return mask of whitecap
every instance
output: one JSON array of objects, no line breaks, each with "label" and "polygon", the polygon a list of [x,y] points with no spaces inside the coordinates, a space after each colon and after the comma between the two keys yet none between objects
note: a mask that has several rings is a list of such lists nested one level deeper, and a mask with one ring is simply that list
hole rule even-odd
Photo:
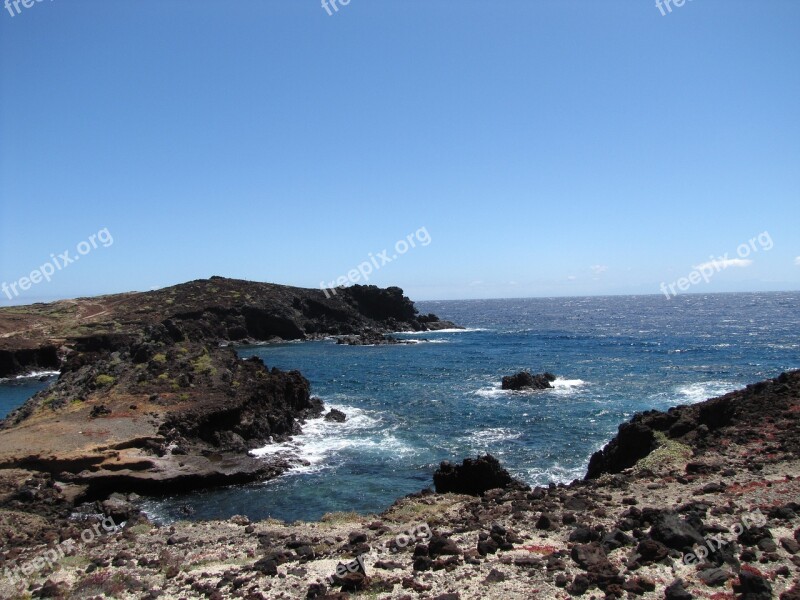
[{"label": "whitecap", "polygon": [[584,380],[578,379],[570,379],[558,378],[551,382],[552,388],[543,390],[535,389],[509,390],[503,390],[500,384],[496,384],[492,386],[479,389],[473,392],[474,395],[490,398],[496,398],[504,395],[521,394],[531,394],[541,392],[546,392],[550,390],[561,395],[571,393],[573,390],[587,384]]},{"label": "whitecap", "polygon": [[538,468],[532,468],[519,472],[523,480],[532,485],[546,485],[550,483],[569,483],[576,479],[582,479],[585,474],[585,466],[566,467],[556,461],[556,462],[544,469]]},{"label": "whitecap", "polygon": [[680,397],[680,402],[693,404],[711,398],[719,396],[734,390],[737,387],[730,383],[719,381],[712,381],[710,382],[699,382],[677,387],[676,391]]},{"label": "whitecap", "polygon": [[579,379],[568,379],[558,378],[554,381],[551,384],[557,393],[570,393],[575,389],[580,387],[586,385],[586,381]]},{"label": "whitecap", "polygon": [[469,443],[483,447],[500,442],[516,439],[522,436],[522,432],[514,429],[497,427],[498,428],[489,428],[473,432],[460,438],[469,442]]},{"label": "whitecap", "polygon": [[505,390],[501,389],[500,384],[492,387],[478,389],[472,393],[478,396],[490,398],[494,398],[509,394],[511,390]]},{"label": "whitecap", "polygon": [[293,437],[287,442],[271,444],[258,449],[250,450],[250,454],[256,457],[278,457],[288,461],[292,466],[290,473],[296,474],[317,472],[328,467],[330,458],[343,450],[357,448],[365,452],[376,451],[402,456],[414,452],[413,448],[396,437],[391,431],[380,427],[382,420],[361,409],[342,405],[328,404],[327,408],[335,408],[347,414],[347,420],[342,423],[327,421],[322,417],[308,420],[302,428],[302,433]]},{"label": "whitecap", "polygon": [[5,378],[0,378],[0,383],[9,381],[14,380],[37,379],[44,377],[54,377],[60,375],[60,371],[46,370],[40,371],[33,371],[29,373],[13,377]]},{"label": "whitecap", "polygon": [[41,371],[34,371],[27,374],[16,376],[15,379],[39,378],[44,377],[51,377],[60,375],[60,371],[54,370],[43,370]]},{"label": "whitecap", "polygon": [[491,331],[490,329],[482,328],[448,328],[446,329],[420,331],[400,331],[392,333],[396,335],[408,334],[419,335],[434,334],[432,335],[447,333],[445,334],[454,333],[467,333],[476,332]]}]

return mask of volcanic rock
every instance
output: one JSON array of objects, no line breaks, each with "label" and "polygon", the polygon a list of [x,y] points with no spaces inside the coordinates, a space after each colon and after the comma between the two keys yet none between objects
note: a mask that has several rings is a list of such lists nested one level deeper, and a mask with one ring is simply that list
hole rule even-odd
[{"label": "volcanic rock", "polygon": [[512,478],[508,471],[504,469],[496,458],[488,454],[474,459],[468,458],[463,461],[461,465],[454,465],[447,461],[443,461],[433,476],[436,493],[456,493],[474,495],[480,495],[492,489],[499,488],[508,488],[514,485],[525,486]]},{"label": "volcanic rock", "polygon": [[330,421],[337,422],[341,423],[346,421],[346,414],[336,409],[331,409],[324,417],[325,421]]},{"label": "volcanic rock", "polygon": [[556,379],[555,375],[547,372],[541,374],[533,375],[526,371],[522,371],[514,375],[503,377],[501,386],[503,390],[513,390],[532,389],[539,390],[552,388],[551,382]]}]

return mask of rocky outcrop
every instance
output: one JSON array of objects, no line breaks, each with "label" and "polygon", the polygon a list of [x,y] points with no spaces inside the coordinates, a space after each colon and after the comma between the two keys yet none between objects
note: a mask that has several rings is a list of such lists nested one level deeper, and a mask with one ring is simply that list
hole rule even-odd
[{"label": "rocky outcrop", "polygon": [[417,321],[418,312],[410,301],[403,295],[403,290],[398,287],[379,288],[373,285],[353,285],[353,286],[337,290],[347,302],[356,308],[359,313],[378,322],[403,324]]},{"label": "rocky outcrop", "polygon": [[46,344],[31,348],[22,348],[0,349],[0,377],[28,373],[43,370],[55,370],[59,368],[61,363],[57,346],[50,344]]},{"label": "rocky outcrop", "polygon": [[528,389],[539,390],[552,388],[551,382],[557,378],[551,373],[547,372],[540,374],[533,375],[527,371],[523,371],[511,376],[503,376],[501,387],[504,390],[519,390]]},{"label": "rocky outcrop", "polygon": [[336,409],[331,409],[323,418],[327,421],[342,423],[345,422],[347,418],[345,413]]},{"label": "rocky outcrop", "polygon": [[395,337],[373,332],[368,332],[357,335],[353,335],[341,336],[337,338],[337,345],[366,346],[405,344],[414,343],[409,340],[401,340]]},{"label": "rocky outcrop", "polygon": [[747,443],[755,437],[761,438],[767,431],[776,451],[800,457],[800,424],[792,407],[800,393],[800,370],[781,374],[777,378],[748,386],[744,389],[697,404],[672,408],[666,412],[652,411],[637,414],[628,422],[620,425],[617,436],[604,448],[591,456],[586,477],[592,479],[608,473],[618,473],[633,466],[669,440],[692,448],[698,456],[724,438],[732,439],[737,443]]},{"label": "rocky outcrop", "polygon": [[419,316],[412,301],[405,296],[400,288],[356,285],[332,292],[215,277],[149,292],[131,293],[0,309],[0,377],[22,373],[38,368],[58,368],[60,361],[56,349],[88,351],[119,349],[137,337],[148,327],[161,326],[174,341],[241,342],[310,339],[333,335],[378,335],[399,331],[421,331],[456,327],[453,323],[441,321],[434,315]]},{"label": "rocky outcrop", "polygon": [[602,449],[591,456],[586,477],[591,479],[598,477],[604,473],[618,473],[633,466],[641,459],[657,448],[655,432],[648,424],[642,422],[642,416],[636,415],[633,421],[620,425],[617,436],[613,439]]},{"label": "rocky outcrop", "polygon": [[426,330],[434,331],[438,331],[446,329],[464,329],[463,327],[456,325],[450,321],[440,320],[439,317],[432,313],[425,315],[420,315],[417,317],[417,321],[422,324]]},{"label": "rocky outcrop", "polygon": [[139,340],[129,336],[78,344],[65,363],[60,377],[54,385],[29,400],[0,423],[0,469],[35,469],[82,488],[84,497],[95,498],[111,492],[166,493],[264,479],[280,474],[288,465],[249,457],[247,451],[299,432],[301,419],[320,414],[323,404],[310,396],[309,382],[299,373],[269,370],[258,357],[240,361],[232,348],[188,340],[176,341],[166,326],[149,326]]},{"label": "rocky outcrop", "polygon": [[474,495],[481,495],[489,490],[498,488],[503,489],[514,487],[526,487],[522,483],[512,478],[508,471],[503,468],[495,457],[488,454],[474,459],[470,458],[464,459],[461,465],[454,465],[447,461],[442,462],[433,477],[436,493],[454,493]]}]

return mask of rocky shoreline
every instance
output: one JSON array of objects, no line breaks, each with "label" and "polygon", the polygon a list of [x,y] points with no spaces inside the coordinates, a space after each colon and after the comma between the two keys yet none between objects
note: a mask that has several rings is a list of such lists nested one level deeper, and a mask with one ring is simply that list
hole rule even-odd
[{"label": "rocky shoreline", "polygon": [[[46,563],[22,579],[19,592],[4,578],[3,597],[248,599],[361,597],[451,600],[487,598],[693,598],[798,599],[800,564],[800,370],[699,404],[636,415],[605,448],[592,458],[586,480],[532,489],[513,479],[489,456],[457,465],[443,464],[435,476],[437,491],[427,490],[400,500],[382,515],[331,514],[314,523],[250,522],[246,517],[156,526],[137,513],[122,495],[75,508],[49,474],[0,470],[0,535],[3,539],[3,567],[30,564],[60,540],[79,538],[87,523],[104,517],[127,521],[122,530],[77,544],[74,552],[54,564]],[[85,520],[66,518],[77,511]]]},{"label": "rocky shoreline", "polygon": [[[639,414],[620,426],[617,436],[591,458],[585,480],[533,489],[512,477],[491,455],[439,466],[429,489],[400,500],[381,515],[331,514],[314,523],[250,522],[246,517],[158,526],[137,511],[138,494],[163,494],[267,479],[283,472],[289,465],[250,457],[247,451],[298,433],[304,419],[320,416],[324,408],[301,373],[271,369],[259,359],[240,360],[231,344],[255,340],[304,339],[337,336],[346,343],[392,343],[388,333],[456,327],[431,315],[420,316],[400,289],[354,286],[341,291],[328,303],[321,291],[214,278],[154,292],[0,310],[0,329],[6,374],[54,347],[61,374],[57,382],[25,403],[0,424],[0,597],[248,599],[366,597],[450,600],[486,598],[729,598],[797,600],[800,553],[800,370],[698,404]],[[552,376],[521,374],[509,384],[547,388]]]},{"label": "rocky shoreline", "polygon": [[322,414],[322,402],[310,396],[309,382],[299,373],[270,369],[259,359],[240,360],[235,351],[236,344],[343,336],[354,340],[395,340],[385,333],[457,327],[432,315],[421,315],[400,289],[353,285],[328,298],[323,292],[214,277],[152,292],[119,295],[0,310],[0,367],[6,376],[27,367],[48,365],[62,370],[57,381],[0,421],[0,469],[29,469],[52,476],[66,495],[79,501],[106,498],[110,493],[169,494],[217,486],[247,483],[276,477],[290,466],[280,458],[254,458],[248,452],[298,433],[304,420]]}]

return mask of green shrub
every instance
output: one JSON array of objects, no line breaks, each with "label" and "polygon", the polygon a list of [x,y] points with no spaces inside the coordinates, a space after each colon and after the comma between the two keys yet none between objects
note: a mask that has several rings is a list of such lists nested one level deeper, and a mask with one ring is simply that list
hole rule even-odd
[{"label": "green shrub", "polygon": [[113,385],[116,381],[114,377],[106,374],[100,374],[95,379],[95,384],[101,387],[105,387]]}]

